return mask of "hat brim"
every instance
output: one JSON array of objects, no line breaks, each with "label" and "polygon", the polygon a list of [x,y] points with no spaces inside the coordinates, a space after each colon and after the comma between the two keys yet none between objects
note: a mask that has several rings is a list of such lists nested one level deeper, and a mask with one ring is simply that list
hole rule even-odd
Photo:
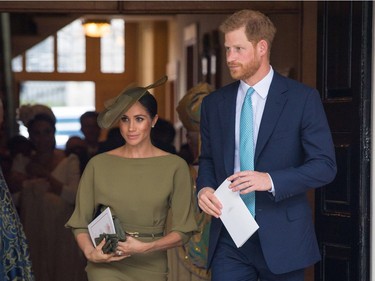
[{"label": "hat brim", "polygon": [[184,97],[180,101],[177,106],[176,110],[181,121],[184,127],[189,131],[200,131],[200,109],[203,98],[212,92],[213,90],[212,86],[205,82],[202,82],[190,89]]},{"label": "hat brim", "polygon": [[126,87],[117,97],[106,102],[105,107],[103,111],[99,113],[98,118],[98,125],[102,128],[109,128],[118,122],[122,114],[125,112],[133,105],[143,96],[147,93],[149,89],[157,87],[163,84],[167,81],[167,76],[165,76],[160,79],[156,81],[156,82],[145,87]]}]

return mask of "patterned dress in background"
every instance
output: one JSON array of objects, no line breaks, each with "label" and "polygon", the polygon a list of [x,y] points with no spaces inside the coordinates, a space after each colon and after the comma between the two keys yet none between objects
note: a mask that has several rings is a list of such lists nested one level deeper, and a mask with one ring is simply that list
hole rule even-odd
[{"label": "patterned dress in background", "polygon": [[5,281],[32,281],[34,280],[27,242],[19,217],[13,202],[2,172],[0,167],[0,248],[0,280]]}]

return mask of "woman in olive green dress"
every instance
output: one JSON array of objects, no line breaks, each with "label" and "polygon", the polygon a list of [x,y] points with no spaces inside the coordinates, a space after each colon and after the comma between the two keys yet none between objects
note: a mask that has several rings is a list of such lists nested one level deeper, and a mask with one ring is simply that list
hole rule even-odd
[{"label": "woman in olive green dress", "polygon": [[[72,228],[78,244],[88,260],[86,270],[90,281],[103,280],[109,281],[120,280],[132,281],[139,280],[166,281],[168,272],[167,249],[185,244],[197,228],[194,216],[194,205],[192,199],[192,183],[188,166],[183,159],[159,149],[152,145],[150,133],[157,120],[157,104],[155,98],[149,93],[148,89],[158,86],[166,81],[166,76],[148,87],[127,88],[117,97],[107,103],[104,111],[99,114],[98,122],[102,128],[108,128],[114,125],[118,125],[126,143],[120,147],[105,153],[100,154],[91,159],[86,167],[81,179],[77,196],[75,210],[66,226]],[[104,240],[95,248],[88,232],[87,225],[92,221],[97,208],[102,205],[110,207],[112,214],[116,215],[120,221],[122,227],[127,233],[127,238],[125,242],[119,241],[115,252],[107,254],[103,252]],[[165,230],[168,212],[172,214],[172,226],[167,233]]]}]

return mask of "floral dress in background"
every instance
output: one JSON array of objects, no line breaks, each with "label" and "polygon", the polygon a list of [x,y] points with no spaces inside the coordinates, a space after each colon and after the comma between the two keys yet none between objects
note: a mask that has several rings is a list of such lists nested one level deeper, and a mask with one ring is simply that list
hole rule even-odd
[{"label": "floral dress in background", "polygon": [[1,259],[0,264],[0,280],[5,281],[33,281],[34,277],[32,271],[32,267],[27,243],[23,228],[10,194],[1,169],[0,170],[0,249],[0,255]]}]

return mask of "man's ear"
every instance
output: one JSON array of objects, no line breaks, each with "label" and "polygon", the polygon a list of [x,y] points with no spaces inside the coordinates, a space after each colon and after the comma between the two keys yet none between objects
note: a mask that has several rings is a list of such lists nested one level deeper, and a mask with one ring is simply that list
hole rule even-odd
[{"label": "man's ear", "polygon": [[268,44],[266,40],[260,40],[257,45],[259,54],[264,55],[266,55],[268,52]]}]

